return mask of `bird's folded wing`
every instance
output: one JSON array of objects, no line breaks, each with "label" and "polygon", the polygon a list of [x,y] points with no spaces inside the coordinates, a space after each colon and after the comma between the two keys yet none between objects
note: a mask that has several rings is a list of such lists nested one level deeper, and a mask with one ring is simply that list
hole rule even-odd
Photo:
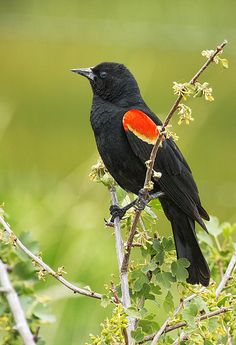
[{"label": "bird's folded wing", "polygon": [[[157,181],[163,191],[187,214],[198,222],[203,223],[199,214],[199,210],[203,218],[207,218],[207,214],[204,216],[199,199],[198,190],[193,178],[190,168],[173,140],[171,138],[164,141],[158,151],[157,157],[154,166],[154,170],[162,174],[161,178]],[[123,127],[127,136],[130,145],[135,155],[139,157],[143,164],[149,159],[152,148],[156,141],[160,133],[159,127],[150,117],[140,110],[132,109],[125,113],[123,117]]]}]

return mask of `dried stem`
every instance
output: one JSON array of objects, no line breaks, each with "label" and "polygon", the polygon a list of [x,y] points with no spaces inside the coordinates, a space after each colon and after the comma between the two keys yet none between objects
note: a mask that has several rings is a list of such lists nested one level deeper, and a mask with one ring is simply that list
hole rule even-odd
[{"label": "dried stem", "polygon": [[232,257],[225,273],[219,285],[216,290],[216,297],[218,298],[222,290],[223,290],[231,276],[231,274],[233,271],[235,267],[236,263],[236,253],[235,251]]},{"label": "dried stem", "polygon": [[[148,163],[143,190],[143,197],[147,199],[149,189],[148,187],[151,181],[154,165],[158,150],[160,147],[161,142],[165,139],[164,135],[166,128],[169,124],[181,101],[184,95],[180,94],[174,103],[168,114],[165,119],[161,129],[160,134],[157,139],[152,149]],[[135,234],[138,222],[142,211],[137,209],[134,218],[132,226],[130,231],[127,249],[122,265],[122,272],[126,272],[128,269],[130,254],[132,246],[133,239]],[[199,77],[203,72],[214,60],[214,59],[219,52],[221,52],[227,43],[225,39],[216,49],[212,55],[192,78],[189,83],[194,85]]]},{"label": "dried stem", "polygon": [[60,275],[49,266],[37,256],[35,255],[26,247],[24,245],[18,238],[11,229],[8,223],[0,216],[0,223],[3,225],[4,229],[13,240],[15,245],[18,247],[28,256],[39,266],[43,269],[44,272],[46,272],[55,278],[59,281],[69,289],[76,293],[89,297],[97,299],[101,299],[102,295],[98,293],[84,289],[78,287],[73,284]]},{"label": "dried stem", "polygon": [[18,331],[24,345],[36,345],[34,338],[27,323],[25,315],[19,300],[19,298],[12,285],[8,276],[7,269],[4,263],[3,263],[0,258],[0,283],[2,287],[2,288],[6,290],[4,292],[14,319],[16,324],[14,328]]}]

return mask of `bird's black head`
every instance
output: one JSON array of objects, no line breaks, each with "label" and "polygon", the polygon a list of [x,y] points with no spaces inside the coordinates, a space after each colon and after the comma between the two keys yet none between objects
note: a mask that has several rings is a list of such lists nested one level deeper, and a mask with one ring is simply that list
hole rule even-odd
[{"label": "bird's black head", "polygon": [[137,83],[134,77],[128,69],[122,64],[111,62],[104,62],[99,64],[94,67],[77,69],[72,69],[71,71],[79,74],[88,78],[93,89],[93,93],[101,98],[110,102],[124,106],[134,103],[140,102],[141,98],[139,88]]}]

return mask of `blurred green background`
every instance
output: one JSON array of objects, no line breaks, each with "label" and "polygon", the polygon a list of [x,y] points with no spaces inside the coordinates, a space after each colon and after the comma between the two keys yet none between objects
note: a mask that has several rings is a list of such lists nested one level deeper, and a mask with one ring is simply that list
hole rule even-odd
[{"label": "blurred green background", "polygon": [[[89,181],[88,174],[97,157],[95,144],[89,122],[91,92],[88,82],[69,72],[70,68],[92,66],[103,61],[114,61],[121,62],[128,66],[138,79],[145,101],[163,119],[173,101],[172,80],[184,82],[192,76],[204,61],[200,54],[203,49],[213,49],[225,38],[230,41],[223,55],[230,60],[230,70],[225,70],[220,66],[211,66],[200,80],[210,82],[216,102],[207,103],[200,98],[190,102],[195,120],[190,126],[177,126],[177,120],[173,120],[173,127],[180,137],[179,144],[191,166],[200,190],[203,204],[210,213],[218,216],[220,220],[235,221],[236,190],[235,137],[236,122],[235,117],[235,47],[236,28],[235,24],[236,2],[227,0],[172,1],[168,0],[132,1],[52,1],[22,1],[0,1],[0,138],[1,142],[0,161],[0,201],[4,202],[12,225],[17,234],[28,229],[41,244],[44,259],[54,267],[65,265],[68,279],[84,286],[89,284],[93,290],[104,292],[104,282],[109,282],[112,272],[116,272],[116,260],[113,237],[110,230],[104,228],[103,218],[108,216],[109,196],[106,189]],[[46,283],[39,285],[39,292],[53,297],[52,310],[57,319],[56,324],[41,328],[48,344],[84,344],[89,334],[98,332],[100,323],[109,312],[101,308],[98,301],[73,295],[51,278]],[[159,233],[170,232],[170,227],[160,214]]]}]

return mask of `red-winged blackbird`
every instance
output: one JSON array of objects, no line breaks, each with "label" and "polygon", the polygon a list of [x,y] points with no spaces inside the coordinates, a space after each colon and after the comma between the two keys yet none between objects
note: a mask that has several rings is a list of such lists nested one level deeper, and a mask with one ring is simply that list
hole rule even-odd
[{"label": "red-winged blackbird", "polygon": [[[93,99],[90,119],[99,152],[106,167],[117,183],[124,189],[137,195],[143,186],[146,172],[145,162],[149,159],[151,150],[159,134],[159,127],[163,124],[149,108],[142,98],[137,82],[129,70],[123,64],[105,62],[91,68],[73,69],[72,71],[88,78],[93,91]],[[195,231],[195,221],[199,223],[203,229],[207,230],[202,218],[209,220],[209,216],[201,205],[197,187],[195,183],[189,166],[171,137],[164,140],[162,146],[159,150],[155,161],[154,170],[162,174],[160,178],[153,177],[154,188],[150,194],[153,195],[159,192],[161,203],[165,214],[171,223],[178,258],[186,258],[190,261],[188,282],[192,284],[200,283],[205,286],[209,285],[210,273],[209,268],[198,244]]]}]

